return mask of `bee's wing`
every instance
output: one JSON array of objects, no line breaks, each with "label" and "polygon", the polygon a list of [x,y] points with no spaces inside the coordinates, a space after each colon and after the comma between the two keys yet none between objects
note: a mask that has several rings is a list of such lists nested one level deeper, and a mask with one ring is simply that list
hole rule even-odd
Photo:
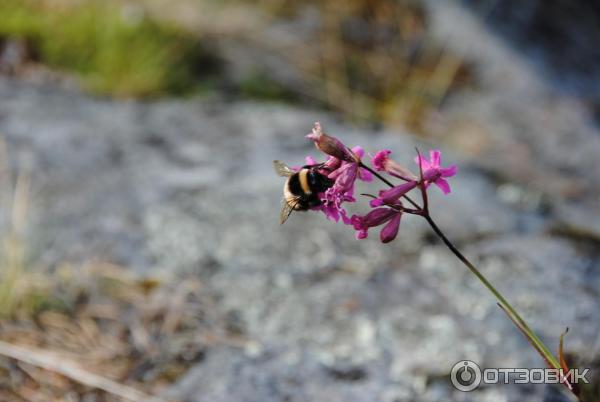
[{"label": "bee's wing", "polygon": [[280,224],[283,224],[289,217],[294,210],[294,208],[300,200],[294,200],[291,206],[284,197],[282,200],[282,205],[280,215]]},{"label": "bee's wing", "polygon": [[295,172],[285,164],[282,162],[278,160],[274,160],[273,163],[274,168],[276,173],[281,176],[286,177],[288,177],[294,174]]}]

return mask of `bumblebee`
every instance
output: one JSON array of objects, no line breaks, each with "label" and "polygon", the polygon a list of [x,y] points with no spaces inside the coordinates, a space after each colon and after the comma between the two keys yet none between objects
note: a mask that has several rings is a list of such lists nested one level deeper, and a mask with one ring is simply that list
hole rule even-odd
[{"label": "bumblebee", "polygon": [[321,204],[321,201],[318,195],[334,185],[334,181],[317,171],[322,165],[307,165],[302,167],[299,171],[295,171],[290,168],[281,161],[275,160],[273,163],[277,174],[287,178],[283,191],[283,195],[282,206],[280,216],[280,223],[283,224],[288,218],[293,211],[304,211]]}]

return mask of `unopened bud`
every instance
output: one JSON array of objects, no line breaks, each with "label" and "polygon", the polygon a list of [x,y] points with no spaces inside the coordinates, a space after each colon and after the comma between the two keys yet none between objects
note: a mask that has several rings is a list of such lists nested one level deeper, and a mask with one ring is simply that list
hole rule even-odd
[{"label": "unopened bud", "polygon": [[324,153],[343,161],[354,163],[360,162],[360,158],[340,141],[337,138],[330,136],[323,132],[322,128],[319,122],[316,122],[311,133],[306,136],[306,138],[313,140],[317,149]]}]

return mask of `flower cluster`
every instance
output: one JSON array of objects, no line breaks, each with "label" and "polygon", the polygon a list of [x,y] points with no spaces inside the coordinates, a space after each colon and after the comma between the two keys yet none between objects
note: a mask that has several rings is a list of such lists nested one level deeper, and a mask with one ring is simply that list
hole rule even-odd
[{"label": "flower cluster", "polygon": [[[311,134],[307,134],[306,138],[313,140],[317,148],[328,155],[328,158],[319,170],[329,178],[335,180],[334,185],[321,195],[321,205],[314,208],[323,211],[327,218],[337,222],[341,219],[346,224],[350,224],[351,221],[342,205],[347,202],[355,202],[354,191],[355,180],[360,179],[364,181],[372,181],[372,174],[367,170],[361,167],[361,159],[364,155],[364,150],[360,147],[349,148],[336,138],[328,135],[323,132],[320,124],[316,122]],[[319,164],[311,158],[307,158],[307,163],[311,165]]]},{"label": "flower cluster", "polygon": [[[381,150],[371,157],[372,168],[363,163],[364,151],[361,147],[348,147],[338,139],[325,133],[318,121],[306,138],[314,142],[317,149],[327,155],[327,160],[320,164],[309,156],[306,160],[308,165],[319,166],[318,171],[334,181],[333,186],[320,194],[321,204],[313,209],[322,211],[327,218],[337,222],[341,219],[344,224],[352,226],[356,231],[357,240],[367,238],[369,229],[384,225],[380,232],[380,239],[384,244],[394,240],[398,233],[402,214],[407,213],[422,215],[426,214],[426,199],[423,207],[419,207],[406,195],[413,190],[420,189],[425,198],[428,186],[433,183],[447,195],[451,190],[446,178],[453,176],[457,173],[457,167],[453,165],[448,167],[441,167],[441,152],[437,150],[430,151],[428,160],[419,154],[415,159],[419,172],[419,176],[391,159],[391,150]],[[355,202],[354,189],[356,180],[371,181],[374,174],[390,187],[380,191],[370,202],[371,211],[364,215],[349,216],[343,204]],[[395,186],[376,172],[381,172],[388,175],[393,179],[399,179],[403,182]],[[411,209],[405,206],[407,199],[411,205]]]}]

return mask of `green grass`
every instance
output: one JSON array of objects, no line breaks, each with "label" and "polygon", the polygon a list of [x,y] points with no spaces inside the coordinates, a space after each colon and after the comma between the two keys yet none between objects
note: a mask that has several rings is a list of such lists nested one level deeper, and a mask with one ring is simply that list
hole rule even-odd
[{"label": "green grass", "polygon": [[84,87],[94,93],[118,96],[148,97],[167,93],[174,94],[187,93],[206,85],[198,79],[216,70],[217,61],[204,47],[200,39],[174,26],[154,21],[141,14],[128,16],[120,4],[112,1],[88,1],[76,6],[62,8],[43,6],[38,2],[23,0],[1,0],[0,5],[0,38],[25,38],[31,53],[43,63],[51,67],[75,73],[81,80]]}]

